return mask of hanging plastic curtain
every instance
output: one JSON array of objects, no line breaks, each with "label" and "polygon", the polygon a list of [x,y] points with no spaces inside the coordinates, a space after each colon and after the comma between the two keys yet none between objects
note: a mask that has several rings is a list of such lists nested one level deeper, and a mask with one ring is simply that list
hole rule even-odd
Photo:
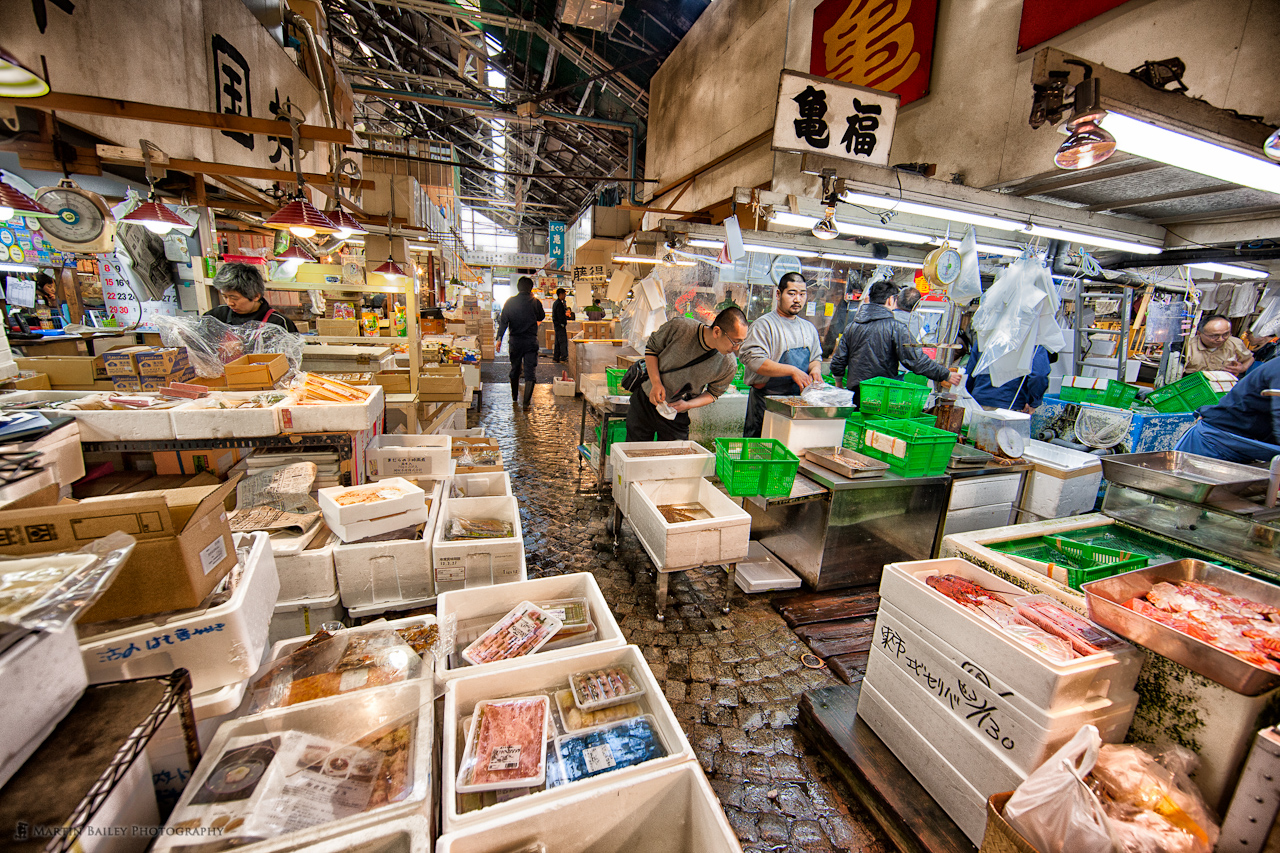
[{"label": "hanging plastic curtain", "polygon": [[1048,270],[1038,256],[1025,253],[1007,267],[983,296],[972,322],[981,354],[975,373],[990,373],[992,385],[997,386],[1029,374],[1035,347],[1040,346],[1057,353],[1066,345],[1065,337],[1055,318],[1059,305],[1059,297]]}]

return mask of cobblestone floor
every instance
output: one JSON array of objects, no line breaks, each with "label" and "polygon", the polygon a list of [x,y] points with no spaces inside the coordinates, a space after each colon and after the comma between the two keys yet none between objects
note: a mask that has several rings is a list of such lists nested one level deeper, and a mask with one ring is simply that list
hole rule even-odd
[{"label": "cobblestone floor", "polygon": [[[822,758],[811,753],[795,725],[799,696],[809,689],[839,683],[827,671],[806,669],[799,660],[808,649],[761,595],[748,597],[735,588],[728,617],[719,612],[726,577],[718,567],[678,573],[671,580],[666,622],[657,622],[653,566],[629,527],[624,525],[616,554],[605,531],[613,502],[578,493],[577,443],[582,398],[553,397],[550,385],[537,385],[531,408],[512,408],[509,385],[494,383],[485,385],[479,421],[500,444],[521,509],[530,577],[589,570],[595,575],[628,641],[640,647],[664,690],[746,851],[889,851],[893,847]],[[590,488],[595,480],[584,470],[582,485]]]}]

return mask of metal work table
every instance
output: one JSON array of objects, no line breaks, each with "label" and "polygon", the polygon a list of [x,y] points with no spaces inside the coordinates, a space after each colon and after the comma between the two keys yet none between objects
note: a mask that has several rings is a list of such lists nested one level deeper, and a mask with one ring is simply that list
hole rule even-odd
[{"label": "metal work table", "polygon": [[595,463],[595,468],[587,467],[595,476],[597,481],[596,496],[597,501],[601,501],[605,492],[610,486],[606,473],[608,462],[607,455],[601,450],[598,459],[591,460],[592,451],[586,443],[586,430],[587,414],[589,409],[600,424],[602,435],[601,448],[608,435],[608,421],[621,418],[625,420],[629,407],[629,401],[610,396],[592,401],[585,392],[583,398],[578,451],[579,457],[579,481],[584,461],[590,460]]},{"label": "metal work table", "polygon": [[886,563],[907,560],[927,559],[937,552],[943,533],[951,486],[950,476],[904,478],[892,473],[873,479],[851,479],[806,461],[801,461],[796,483],[788,497],[747,497],[742,504],[752,517],[752,535],[800,575],[813,590],[822,590],[877,583]]}]

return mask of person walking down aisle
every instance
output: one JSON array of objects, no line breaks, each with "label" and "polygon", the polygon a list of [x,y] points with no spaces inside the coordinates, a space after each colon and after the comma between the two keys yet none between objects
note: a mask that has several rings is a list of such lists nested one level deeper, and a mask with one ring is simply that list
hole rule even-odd
[{"label": "person walking down aisle", "polygon": [[[959,383],[960,374],[929,359],[912,339],[907,327],[894,316],[898,288],[890,282],[882,281],[871,285],[867,295],[868,301],[860,307],[840,340],[831,362],[831,374],[853,393],[855,405],[860,402],[860,385],[862,381],[876,377],[897,379],[900,363],[912,372],[940,382]],[[845,385],[846,369],[849,378]]]},{"label": "person walking down aisle", "polygon": [[800,317],[807,297],[807,285],[799,273],[791,272],[784,275],[778,284],[775,310],[759,318],[752,324],[738,355],[744,365],[744,380],[752,386],[748,402],[743,435],[749,438],[759,438],[763,427],[765,396],[795,396],[813,382],[820,380],[822,351],[817,329],[811,322]]},{"label": "person walking down aisle", "polygon": [[[648,378],[632,392],[626,422],[628,442],[688,439],[690,425],[689,410],[710,404],[724,393],[732,382],[736,367],[732,353],[738,349],[749,331],[744,314],[737,306],[721,310],[709,327],[693,319],[678,317],[668,321],[650,336],[646,344],[645,361]],[[662,415],[663,409],[673,414],[669,417]]]},{"label": "person walking down aisle", "polygon": [[539,350],[537,339],[538,325],[545,317],[545,311],[541,304],[532,294],[534,283],[529,276],[521,276],[517,283],[517,293],[506,301],[501,312],[498,326],[495,352],[501,352],[503,338],[509,328],[511,332],[509,355],[511,366],[509,375],[512,391],[513,406],[519,402],[519,388],[522,366],[525,378],[523,403],[526,408],[530,405],[536,380],[536,372]]},{"label": "person walking down aisle", "polygon": [[567,321],[574,319],[574,314],[568,307],[565,301],[567,290],[559,287],[556,291],[556,299],[553,304],[552,316],[554,331],[554,342],[553,361],[559,363],[568,361],[568,348]]}]

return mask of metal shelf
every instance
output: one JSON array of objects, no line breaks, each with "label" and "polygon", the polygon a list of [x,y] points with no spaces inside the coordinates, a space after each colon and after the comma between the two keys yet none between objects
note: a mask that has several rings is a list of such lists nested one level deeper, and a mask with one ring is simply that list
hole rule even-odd
[{"label": "metal shelf", "polygon": [[[82,442],[83,452],[131,453],[136,452],[192,451],[213,448],[225,449],[236,448],[322,449],[332,451],[337,455],[339,466],[353,460],[352,440],[350,432],[333,433],[301,433],[249,438],[222,438],[139,441],[110,441]],[[351,472],[343,472],[340,476],[343,485],[351,485]]]}]

